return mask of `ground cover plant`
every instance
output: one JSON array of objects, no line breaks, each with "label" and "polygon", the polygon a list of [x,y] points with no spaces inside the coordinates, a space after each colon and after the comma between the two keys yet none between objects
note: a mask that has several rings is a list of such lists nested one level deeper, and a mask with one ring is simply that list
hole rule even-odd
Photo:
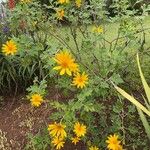
[{"label": "ground cover plant", "polygon": [[[91,150],[99,150],[103,149],[116,150],[130,149],[137,150],[149,150],[150,145],[149,136],[149,113],[149,101],[141,101],[137,112],[135,100],[134,105],[126,100],[127,96],[119,94],[126,91],[133,94],[135,98],[140,99],[145,96],[141,85],[139,69],[141,67],[147,82],[148,91],[146,94],[149,100],[149,78],[150,72],[149,67],[150,61],[149,57],[150,53],[150,46],[149,42],[150,38],[150,17],[148,16],[149,10],[149,4],[140,3],[142,11],[139,16],[139,9],[133,9],[140,1],[132,2],[128,0],[113,0],[109,7],[113,9],[114,16],[108,11],[106,2],[103,0],[50,0],[42,3],[32,0],[23,0],[17,1],[9,0],[6,6],[6,12],[1,17],[0,34],[0,90],[3,95],[7,92],[17,96],[17,93],[26,91],[26,95],[24,99],[30,106],[31,112],[38,111],[41,107],[49,116],[47,120],[39,119],[45,123],[41,126],[37,126],[38,130],[34,133],[31,132],[33,117],[25,121],[27,122],[22,122],[20,126],[26,126],[30,129],[27,134],[27,140],[21,149],[45,150],[52,149],[66,149],[70,145],[68,149]],[[1,139],[4,139],[6,133],[1,133]],[[138,67],[135,59],[138,53]],[[7,140],[6,138],[1,142],[3,146]],[[139,65],[139,56],[141,59],[141,65]],[[53,93],[55,93],[55,97],[52,97]],[[4,145],[1,149],[5,149]]]}]

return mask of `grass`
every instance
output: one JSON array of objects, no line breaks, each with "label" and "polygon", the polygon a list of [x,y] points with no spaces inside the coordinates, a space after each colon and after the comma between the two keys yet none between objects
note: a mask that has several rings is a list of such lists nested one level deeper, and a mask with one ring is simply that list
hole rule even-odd
[{"label": "grass", "polygon": [[[66,27],[62,27],[58,28],[56,33],[58,33],[63,40],[64,38],[66,42],[72,49],[76,49],[76,45],[72,36],[71,37],[70,27],[68,26]],[[119,23],[117,22],[115,23],[107,23],[105,26],[105,34],[106,40],[108,40],[110,42],[115,39],[116,39],[118,35],[118,31]],[[146,30],[145,32],[146,40],[146,44],[148,48],[150,45],[150,30]],[[146,17],[145,16],[144,21],[143,28],[149,28],[150,22],[150,16]],[[77,44],[78,42],[80,46],[81,44],[81,42],[83,38],[82,34],[80,32],[78,33],[77,34]],[[88,29],[89,31],[93,29],[91,28],[94,26],[89,26]],[[66,37],[70,37],[68,38],[66,40]],[[139,28],[141,28],[140,26],[139,24]]]}]

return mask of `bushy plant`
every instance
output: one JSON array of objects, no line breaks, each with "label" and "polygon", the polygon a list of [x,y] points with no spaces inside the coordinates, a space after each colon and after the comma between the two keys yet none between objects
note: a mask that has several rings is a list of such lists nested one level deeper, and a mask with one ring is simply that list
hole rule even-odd
[{"label": "bushy plant", "polygon": [[[15,8],[7,10],[7,16],[5,16],[5,22],[3,22],[2,26],[7,25],[7,28],[9,28],[9,34],[4,33],[3,28],[0,30],[3,32],[2,37],[2,47],[6,46],[7,44],[6,42],[10,40],[11,39],[14,43],[17,49],[15,56],[13,54],[12,56],[8,54],[8,56],[6,57],[3,56],[7,54],[6,53],[2,53],[3,49],[0,55],[1,65],[0,91],[5,92],[8,90],[11,91],[16,91],[16,92],[20,89],[25,90],[26,87],[30,85],[35,77],[37,76],[41,79],[45,77],[47,73],[47,71],[43,68],[44,64],[41,59],[40,57],[43,51],[45,51],[47,47],[46,42],[46,38],[47,34],[46,31],[43,32],[45,24],[44,23],[43,13],[38,3],[34,3],[30,4],[21,2],[17,4]],[[7,19],[7,23],[6,25],[6,21]],[[41,21],[42,18],[42,23]]]},{"label": "bushy plant", "polygon": [[[53,108],[54,112],[50,116],[51,121],[48,123],[49,141],[48,145],[53,148],[59,149],[64,146],[65,141],[71,141],[74,145],[81,141],[90,150],[99,148],[118,149],[123,149],[124,147],[128,149],[139,149],[143,148],[147,149],[148,145],[148,141],[144,133],[142,138],[139,134],[143,131],[142,125],[137,127],[136,124],[140,124],[140,119],[137,121],[135,107],[123,101],[114,90],[111,82],[117,85],[123,84],[128,74],[135,71],[130,69],[134,63],[133,59],[139,49],[143,55],[146,49],[145,45],[146,31],[150,29],[144,27],[143,19],[147,12],[144,8],[143,16],[135,16],[135,12],[128,9],[128,2],[122,0],[114,4],[117,11],[116,16],[112,18],[108,17],[108,13],[105,8],[106,4],[104,0],[91,0],[89,5],[88,1],[78,0],[71,1],[67,0],[49,0],[49,5],[44,5],[41,9],[41,5],[35,1],[22,1],[17,4],[15,8],[11,9],[8,15],[8,21],[11,33],[7,42],[5,40],[1,53],[2,57],[6,60],[7,67],[3,68],[1,72],[7,74],[2,76],[2,82],[6,78],[11,78],[18,86],[18,80],[23,84],[27,85],[33,81],[38,76],[33,85],[28,88],[28,97],[33,107],[38,107],[45,103],[49,103],[49,108]],[[56,98],[52,100],[46,97],[46,93],[47,87],[52,87],[56,92]],[[31,138],[31,144],[28,148],[35,147],[39,148],[38,142],[39,134],[37,138]],[[47,142],[47,133],[45,133],[45,138],[41,138],[40,141]],[[65,97],[62,101],[59,97],[60,92]],[[8,75],[4,68],[12,69]],[[13,52],[8,46],[8,41],[13,47]],[[43,8],[44,7],[50,11],[46,14]],[[113,147],[111,140],[115,140],[116,143]],[[4,82],[6,88],[8,83]],[[13,84],[9,82],[10,87]]]}]

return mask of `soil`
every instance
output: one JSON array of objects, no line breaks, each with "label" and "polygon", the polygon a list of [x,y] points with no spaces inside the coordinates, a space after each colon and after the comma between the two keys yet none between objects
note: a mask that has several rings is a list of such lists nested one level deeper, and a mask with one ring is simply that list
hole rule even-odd
[{"label": "soil", "polygon": [[[15,98],[11,97],[8,97],[3,100],[6,102],[2,107],[1,105],[0,110],[0,150],[24,150],[26,145],[28,142],[28,134],[30,133],[34,135],[44,128],[45,127],[47,127],[50,122],[51,121],[49,117],[52,112],[47,106],[47,102],[38,108],[33,108],[28,101],[24,98],[22,98],[26,96],[20,96]],[[76,146],[71,145],[73,144],[67,143],[63,149],[64,150],[86,150],[86,149],[83,144],[84,143],[80,143]]]}]

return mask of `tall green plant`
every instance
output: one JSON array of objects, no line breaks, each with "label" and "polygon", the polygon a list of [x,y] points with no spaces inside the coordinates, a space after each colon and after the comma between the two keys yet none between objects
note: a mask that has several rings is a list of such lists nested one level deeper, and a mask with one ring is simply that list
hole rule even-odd
[{"label": "tall green plant", "polygon": [[149,124],[147,119],[144,114],[145,112],[149,117],[150,115],[150,88],[147,83],[143,74],[140,64],[139,56],[137,53],[137,61],[139,72],[143,86],[144,89],[147,97],[147,101],[143,96],[145,103],[146,107],[142,105],[139,101],[134,98],[134,97],[127,93],[123,90],[117,86],[115,84],[114,86],[119,93],[124,97],[134,104],[137,108],[138,112],[144,127],[148,137],[150,140],[150,124]]}]

